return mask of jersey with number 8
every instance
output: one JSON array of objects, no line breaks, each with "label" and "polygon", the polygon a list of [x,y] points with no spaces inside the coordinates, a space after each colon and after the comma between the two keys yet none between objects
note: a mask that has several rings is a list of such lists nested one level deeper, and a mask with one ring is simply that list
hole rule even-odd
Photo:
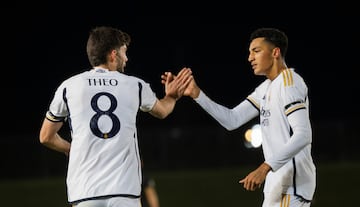
[{"label": "jersey with number 8", "polygon": [[100,68],[97,68],[84,72],[66,80],[59,86],[51,103],[46,117],[52,121],[62,121],[67,119],[71,130],[71,148],[67,179],[69,203],[106,196],[122,196],[139,197],[141,192],[141,165],[138,148],[136,121],[138,110],[150,111],[156,102],[156,96],[149,84],[138,78],[115,71],[110,71]]}]

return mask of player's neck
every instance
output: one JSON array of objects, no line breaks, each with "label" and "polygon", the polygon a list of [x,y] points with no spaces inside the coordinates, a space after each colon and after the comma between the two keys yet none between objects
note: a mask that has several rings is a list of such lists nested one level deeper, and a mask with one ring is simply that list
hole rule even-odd
[{"label": "player's neck", "polygon": [[273,80],[280,74],[285,70],[288,69],[288,68],[285,62],[281,62],[283,63],[276,64],[274,65],[272,69],[271,69],[269,74],[267,74],[267,78],[271,80],[271,81]]},{"label": "player's neck", "polygon": [[106,69],[110,71],[114,71],[117,70],[113,67],[110,66],[112,65],[107,64],[102,64],[95,67]]}]

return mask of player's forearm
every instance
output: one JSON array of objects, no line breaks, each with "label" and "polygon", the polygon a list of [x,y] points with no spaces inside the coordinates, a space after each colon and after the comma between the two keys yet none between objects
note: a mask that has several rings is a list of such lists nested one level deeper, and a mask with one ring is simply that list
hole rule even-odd
[{"label": "player's forearm", "polygon": [[71,145],[68,141],[64,139],[58,134],[54,134],[53,136],[50,136],[46,138],[42,139],[40,139],[41,144],[42,144],[47,147],[56,151],[61,152],[67,155],[69,154],[70,150],[70,145]]},{"label": "player's forearm", "polygon": [[158,100],[153,108],[150,112],[152,115],[160,119],[163,119],[167,117],[173,110],[175,106],[176,102],[176,98],[169,96],[165,95],[163,99]]},{"label": "player's forearm", "polygon": [[289,116],[288,119],[291,127],[293,131],[293,133],[291,137],[284,147],[275,154],[275,155],[266,161],[272,166],[275,171],[285,164],[295,156],[301,151],[311,144],[312,140],[312,132],[309,119],[305,110],[298,110]]},{"label": "player's forearm", "polygon": [[188,90],[190,90],[189,94],[188,94],[191,98],[196,99],[199,97],[201,89],[196,85],[194,86],[193,87]]},{"label": "player's forearm", "polygon": [[206,94],[201,91],[197,99],[194,99],[200,106],[225,128],[228,130],[233,130],[239,127],[254,117],[258,114],[257,110],[250,104],[246,101],[241,102],[239,105],[232,109],[225,106],[219,104],[210,99]]},{"label": "player's forearm", "polygon": [[63,122],[54,122],[50,121],[46,118],[45,118],[42,125],[39,136],[40,143],[49,148],[66,154],[67,155],[69,154],[70,148],[70,143],[66,140],[61,137],[57,132],[59,131],[63,124]]}]

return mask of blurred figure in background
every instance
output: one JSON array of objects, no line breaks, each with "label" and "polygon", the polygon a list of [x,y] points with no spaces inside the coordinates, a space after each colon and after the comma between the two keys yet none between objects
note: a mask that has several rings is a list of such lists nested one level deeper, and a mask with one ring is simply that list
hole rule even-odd
[{"label": "blurred figure in background", "polygon": [[142,159],[142,167],[143,171],[142,173],[143,177],[142,181],[141,200],[142,207],[160,207],[159,197],[156,188],[156,184],[154,178],[148,176],[144,169],[144,162]]}]

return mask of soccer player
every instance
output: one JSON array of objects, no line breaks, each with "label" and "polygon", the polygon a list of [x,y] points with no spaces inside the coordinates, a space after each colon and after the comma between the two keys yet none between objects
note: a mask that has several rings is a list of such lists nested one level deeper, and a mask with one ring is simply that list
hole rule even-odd
[{"label": "soccer player", "polygon": [[[177,100],[183,95],[184,90],[191,79],[191,69],[183,68],[175,79],[167,80],[165,86],[165,96],[159,100],[148,83],[136,77],[123,74],[127,61],[127,50],[130,43],[130,35],[118,29],[110,27],[97,27],[90,31],[86,49],[89,61],[93,68],[69,78],[62,82],[55,93],[42,124],[39,137],[41,143],[54,150],[64,153],[69,156],[68,170],[66,180],[67,184],[68,202],[72,205],[78,207],[112,207],[116,206],[129,207],[140,207],[140,203],[142,176],[141,162],[139,153],[136,123],[136,118],[139,110],[149,113],[157,118],[164,119],[173,111]],[[64,121],[68,122],[71,132],[71,143],[57,133],[63,125]]]},{"label": "soccer player", "polygon": [[[260,121],[263,141],[262,146],[265,161],[257,168],[239,181],[246,190],[254,191],[265,182],[263,207],[307,207],[311,205],[316,185],[316,169],[311,155],[312,131],[309,115],[309,106],[308,89],[302,77],[296,72],[294,68],[290,68],[286,65],[285,58],[288,46],[288,39],[285,33],[275,28],[260,28],[251,33],[248,59],[255,74],[267,77],[246,99],[231,109],[214,102],[199,88],[194,79],[185,90],[184,95],[188,95],[225,128],[229,130],[234,130],[256,117],[260,115]],[[165,73],[161,78],[164,84],[169,74]]]}]

